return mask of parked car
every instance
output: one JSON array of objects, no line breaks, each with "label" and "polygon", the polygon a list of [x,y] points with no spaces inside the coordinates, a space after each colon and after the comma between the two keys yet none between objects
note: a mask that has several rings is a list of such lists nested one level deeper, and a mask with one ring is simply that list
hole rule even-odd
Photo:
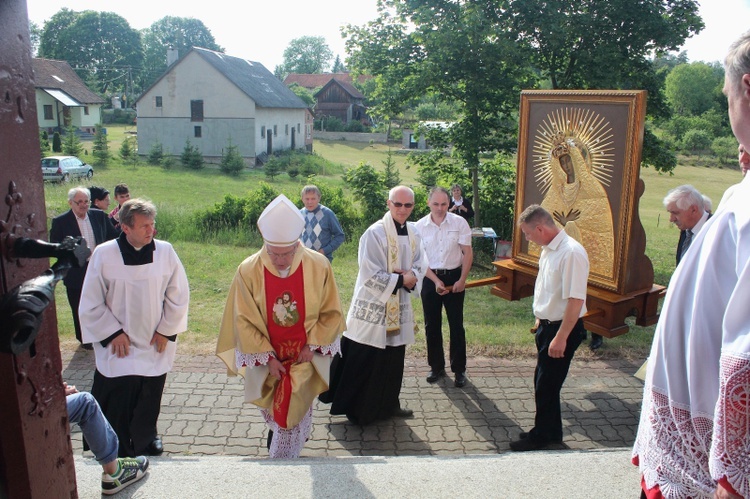
[{"label": "parked car", "polygon": [[94,172],[92,166],[87,164],[74,156],[49,156],[41,159],[41,165],[44,181],[68,182],[72,179],[77,178],[83,178],[92,179]]}]

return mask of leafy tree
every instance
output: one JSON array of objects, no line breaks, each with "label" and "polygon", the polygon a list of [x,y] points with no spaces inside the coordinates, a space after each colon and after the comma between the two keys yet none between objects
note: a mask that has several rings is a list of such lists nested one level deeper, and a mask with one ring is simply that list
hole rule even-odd
[{"label": "leafy tree", "polygon": [[721,164],[735,164],[737,156],[738,146],[736,138],[732,136],[733,137],[721,137],[715,138],[711,144],[711,151],[718,157]]},{"label": "leafy tree", "polygon": [[682,140],[682,147],[694,154],[698,153],[698,154],[710,148],[712,141],[711,135],[704,130],[691,129],[686,132]]},{"label": "leafy tree", "polygon": [[346,68],[341,59],[339,55],[336,55],[331,71],[333,73],[342,73],[346,72]]},{"label": "leafy tree", "polygon": [[245,167],[244,161],[238,150],[238,146],[232,143],[231,137],[229,137],[226,152],[222,152],[222,156],[220,166],[221,171],[230,175],[237,176]]},{"label": "leafy tree", "polygon": [[76,132],[76,128],[71,125],[66,128],[65,135],[62,144],[62,150],[63,154],[67,155],[76,156],[80,156],[83,151],[83,146],[79,137]]},{"label": "leafy tree", "polygon": [[[534,78],[528,63],[528,54],[520,47],[504,2],[472,0],[461,2],[445,2],[437,0],[416,0],[408,2],[381,0],[378,4],[378,18],[361,27],[346,26],[343,31],[347,39],[350,66],[358,72],[374,75],[376,89],[374,93],[376,113],[386,117],[394,116],[417,97],[433,92],[443,102],[455,103],[458,110],[458,118],[447,132],[449,141],[454,145],[454,153],[472,175],[473,197],[478,198],[479,179],[478,173],[480,151],[509,151],[515,147],[516,118],[519,91],[533,84]],[[475,215],[479,220],[479,210],[475,210]]]},{"label": "leafy tree", "polygon": [[686,51],[680,51],[677,55],[666,53],[654,57],[653,64],[654,69],[658,72],[669,72],[677,66],[681,64],[685,64],[689,62]]},{"label": "leafy tree", "polygon": [[718,102],[714,98],[721,94],[721,87],[723,83],[723,74],[717,74],[711,66],[702,62],[695,62],[688,64],[677,65],[665,78],[665,93],[674,112],[679,115],[699,115],[711,109],[718,108]]},{"label": "leafy tree", "polygon": [[101,125],[97,125],[96,128],[92,150],[92,155],[94,156],[96,165],[105,166],[111,157],[109,149],[109,142],[108,137]]},{"label": "leafy tree", "polygon": [[275,74],[283,80],[289,73],[314,74],[323,73],[329,68],[333,53],[322,36],[303,36],[299,38],[293,39],[283,53],[283,63],[275,69]]},{"label": "leafy tree", "polygon": [[56,130],[53,135],[52,146],[52,151],[56,153],[58,153],[62,152],[62,145],[60,133]]},{"label": "leafy tree", "polygon": [[296,82],[289,85],[289,89],[297,95],[310,108],[312,108],[315,106],[316,102],[312,92],[306,88],[301,86]]},{"label": "leafy tree", "polygon": [[363,161],[356,167],[345,170],[343,177],[346,184],[352,189],[354,197],[361,205],[363,209],[365,225],[369,225],[381,217],[386,205],[388,191],[383,182],[383,178],[378,173],[372,165]]},{"label": "leafy tree", "polygon": [[32,57],[36,56],[39,48],[41,37],[41,29],[34,21],[29,21],[29,31],[30,37],[31,53]]},{"label": "leafy tree", "polygon": [[[647,113],[654,118],[667,117],[669,112],[662,89],[662,79],[649,59],[651,55],[677,50],[690,35],[700,32],[704,25],[698,13],[697,0],[642,0],[636,3],[629,0],[612,0],[605,2],[594,0],[510,0],[509,12],[520,40],[535,49],[531,52],[531,62],[550,83],[551,89],[646,89],[648,93]],[[663,161],[671,155],[654,135],[649,133],[644,144],[643,162],[663,171],[669,171],[676,160]]]},{"label": "leafy tree", "polygon": [[210,30],[199,19],[180,17],[166,16],[142,31],[142,41],[144,56],[143,88],[147,87],[167,69],[166,51],[168,47],[175,48],[180,56],[184,55],[194,46],[200,47],[224,53],[224,49],[217,44]]},{"label": "leafy tree", "polygon": [[132,69],[141,67],[143,61],[140,34],[128,24],[124,18],[111,12],[86,11],[78,13],[63,8],[44,27],[41,40],[40,56],[67,61],[86,82],[95,82],[94,89],[104,93],[109,92],[116,81],[115,89],[124,88],[132,82]]}]

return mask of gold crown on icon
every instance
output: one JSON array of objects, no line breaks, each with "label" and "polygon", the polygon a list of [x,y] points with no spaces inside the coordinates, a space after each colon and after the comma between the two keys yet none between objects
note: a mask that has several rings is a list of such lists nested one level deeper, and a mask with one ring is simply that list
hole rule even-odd
[{"label": "gold crown on icon", "polygon": [[557,131],[552,135],[551,140],[552,147],[551,151],[551,155],[557,158],[569,154],[570,148],[567,137],[565,133],[561,131]]}]

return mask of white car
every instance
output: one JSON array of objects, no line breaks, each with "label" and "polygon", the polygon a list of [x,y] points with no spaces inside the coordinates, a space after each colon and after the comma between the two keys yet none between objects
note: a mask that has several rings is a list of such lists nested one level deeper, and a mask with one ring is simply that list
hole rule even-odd
[{"label": "white car", "polygon": [[41,165],[44,181],[68,182],[72,179],[77,178],[81,178],[92,179],[94,172],[92,166],[85,163],[75,156],[49,156],[41,159]]}]

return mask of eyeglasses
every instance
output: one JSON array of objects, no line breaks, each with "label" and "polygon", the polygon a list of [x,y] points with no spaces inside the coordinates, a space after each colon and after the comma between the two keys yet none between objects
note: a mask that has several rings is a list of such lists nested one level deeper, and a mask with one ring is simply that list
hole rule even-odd
[{"label": "eyeglasses", "polygon": [[393,206],[397,208],[401,208],[404,207],[408,209],[412,208],[414,205],[414,203],[404,203],[392,201],[390,201]]},{"label": "eyeglasses", "polygon": [[73,200],[72,202],[79,206],[89,205],[89,200],[81,200],[77,201]]},{"label": "eyeglasses", "polygon": [[296,251],[296,246],[293,250],[283,253],[276,253],[271,251],[267,249],[266,251],[268,255],[272,258],[282,259],[287,258],[293,257],[295,255]]}]

